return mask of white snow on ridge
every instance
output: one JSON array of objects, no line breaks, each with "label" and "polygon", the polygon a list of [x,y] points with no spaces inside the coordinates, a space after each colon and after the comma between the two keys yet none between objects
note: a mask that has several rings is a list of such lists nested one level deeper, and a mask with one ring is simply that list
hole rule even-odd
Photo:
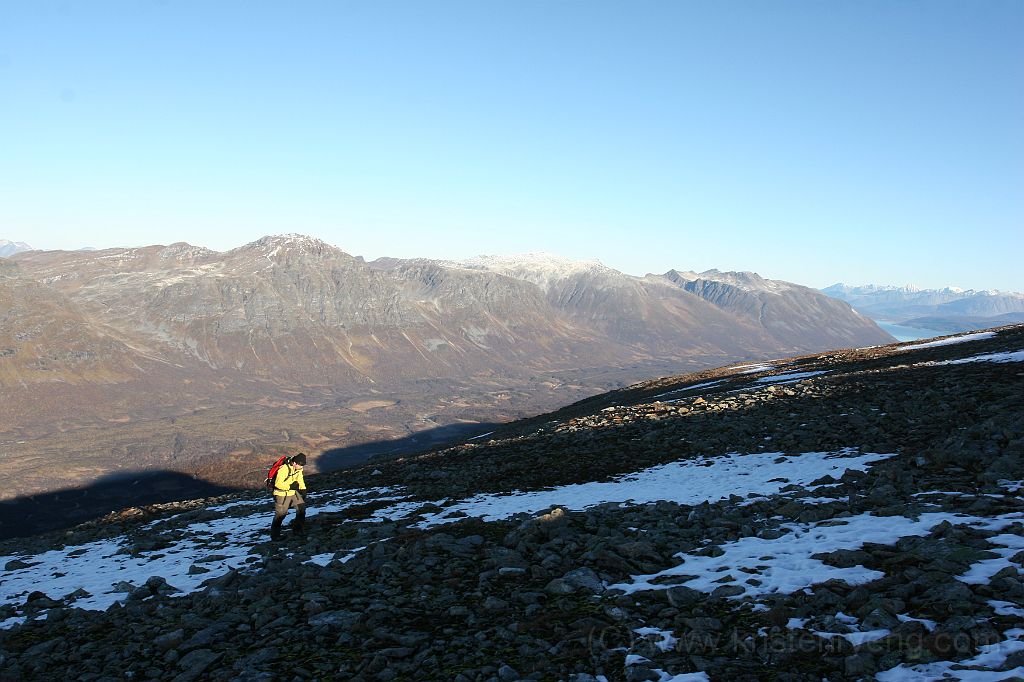
[{"label": "white snow on ridge", "polygon": [[[889,670],[876,673],[876,679],[880,682],[929,682],[933,680],[952,679],[974,682],[1000,682],[1024,676],[1024,666],[1018,666],[1010,670],[999,671],[994,669],[1003,667],[1010,655],[1024,651],[1024,629],[1016,628],[1002,633],[1008,638],[1003,641],[979,647],[979,654],[969,659],[956,662],[945,661],[911,666],[903,664]],[[978,670],[973,670],[969,667],[985,668]]]},{"label": "white snow on ridge", "polygon": [[978,332],[980,333],[969,334],[961,336],[948,338],[917,344],[898,347],[895,350],[900,352],[928,348],[957,344],[972,341],[986,339],[995,336],[996,332]]},{"label": "white snow on ridge", "polygon": [[[996,531],[1024,520],[1024,514],[1014,513],[992,518],[937,512],[922,514],[917,520],[903,517],[881,517],[865,514],[844,519],[842,525],[806,524],[785,524],[781,527],[791,532],[775,540],[749,536],[721,546],[723,554],[716,557],[687,554],[680,555],[682,563],[654,574],[634,576],[633,581],[610,586],[628,593],[668,589],[674,585],[653,582],[657,579],[681,576],[695,576],[680,583],[689,588],[709,593],[724,585],[734,585],[744,590],[733,599],[777,593],[787,594],[832,579],[840,579],[852,585],[864,584],[883,577],[883,573],[860,566],[845,568],[833,567],[811,557],[816,554],[840,550],[857,550],[866,543],[893,544],[902,537],[926,535],[942,521]],[[990,565],[983,561],[979,574],[986,572],[989,578],[1000,569],[988,573]],[[1022,540],[1019,536],[1007,535],[990,540],[1003,545],[1006,537]],[[725,576],[733,576],[733,581],[719,582]]]},{"label": "white snow on ridge", "polygon": [[738,373],[742,374],[748,374],[775,369],[771,364],[748,364],[727,368],[733,370],[746,370]]},{"label": "white snow on ridge", "polygon": [[994,610],[997,615],[1014,615],[1020,617],[1024,617],[1024,608],[1018,607],[1014,603],[1000,600],[989,600],[988,603]]},{"label": "white snow on ridge", "polygon": [[578,275],[592,273],[610,274],[625,278],[632,278],[604,265],[598,260],[575,261],[564,257],[545,252],[508,255],[483,255],[462,261],[445,262],[460,268],[493,272],[535,284],[547,291],[553,283]]},{"label": "white snow on ridge", "polygon": [[928,363],[923,364],[942,365],[952,365],[979,362],[992,362],[996,363],[1019,362],[1024,362],[1024,350],[1019,351],[995,353],[975,356],[954,360],[950,360]]},{"label": "white snow on ridge", "polygon": [[969,571],[957,577],[960,581],[970,584],[986,584],[990,582],[993,576],[1001,570],[1010,567],[1017,567],[1008,559],[1024,549],[1024,536],[1006,533],[989,538],[988,543],[1000,546],[996,548],[989,548],[987,551],[997,554],[999,558],[981,560],[970,567]]},{"label": "white snow on ridge", "polygon": [[709,460],[686,460],[653,467],[608,481],[566,485],[546,490],[480,495],[450,504],[441,512],[425,516],[419,526],[424,528],[457,521],[466,516],[479,517],[486,521],[506,519],[519,513],[535,513],[557,506],[573,510],[580,510],[606,503],[639,504],[664,500],[684,504],[695,504],[727,498],[731,495],[774,495],[789,483],[805,485],[828,474],[838,479],[848,469],[865,470],[868,465],[888,458],[894,455],[873,453],[858,455],[844,451],[837,453],[815,452],[788,457],[779,452],[742,455],[735,453],[711,459],[708,466],[703,465]]},{"label": "white snow on ridge", "polygon": [[792,383],[803,379],[828,373],[828,370],[821,370],[819,371],[793,372],[763,377],[756,379],[756,383]]},{"label": "white snow on ridge", "polygon": [[725,380],[715,380],[713,381],[705,382],[673,390],[653,396],[651,400],[657,400],[665,396],[700,389],[712,387],[722,383]]}]

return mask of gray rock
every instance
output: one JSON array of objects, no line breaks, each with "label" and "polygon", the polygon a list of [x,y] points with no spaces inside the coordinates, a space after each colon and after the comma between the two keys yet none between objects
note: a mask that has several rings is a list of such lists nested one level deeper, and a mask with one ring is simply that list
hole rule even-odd
[{"label": "gray rock", "polygon": [[516,567],[503,567],[498,569],[498,575],[504,577],[512,577],[524,575],[526,572],[526,568]]},{"label": "gray rock", "polygon": [[279,648],[274,646],[267,646],[244,658],[241,667],[246,668],[251,668],[275,661],[281,658],[281,652]]},{"label": "gray rock", "polygon": [[517,670],[508,665],[502,665],[498,670],[498,677],[503,682],[513,682],[522,678]]},{"label": "gray rock", "polygon": [[563,579],[559,578],[554,578],[545,587],[545,591],[554,595],[560,595],[571,594],[575,592],[575,587]]},{"label": "gray rock", "polygon": [[590,593],[598,594],[604,592],[605,588],[601,580],[593,569],[586,567],[581,567],[568,572],[563,576],[562,580],[575,589],[579,589],[584,590]]},{"label": "gray rock", "polygon": [[683,622],[691,629],[698,632],[719,631],[722,627],[722,623],[718,618],[702,617],[696,618],[686,618]]},{"label": "gray rock", "polygon": [[6,563],[4,570],[7,571],[13,571],[25,569],[30,567],[36,564],[28,563],[20,560],[15,559]]},{"label": "gray rock", "polygon": [[676,607],[681,608],[693,605],[705,596],[703,592],[684,586],[675,586],[666,590],[666,598],[671,605]]},{"label": "gray rock", "polygon": [[891,629],[900,626],[900,620],[882,608],[876,608],[867,614],[862,620],[862,624],[865,628],[870,630],[885,629]]},{"label": "gray rock", "polygon": [[145,586],[153,592],[156,592],[168,585],[166,579],[160,576],[152,576],[146,580]]},{"label": "gray rock", "polygon": [[217,662],[223,657],[223,653],[214,652],[209,649],[197,649],[182,657],[176,664],[185,671],[175,678],[175,682],[184,682],[197,679],[211,666]]},{"label": "gray rock", "polygon": [[178,629],[157,637],[153,641],[153,643],[159,651],[164,652],[179,646],[184,642],[186,632],[182,629]]},{"label": "gray rock", "polygon": [[46,640],[32,646],[25,650],[24,657],[29,660],[36,659],[50,655],[52,652],[65,643],[64,638],[53,638],[55,639]]},{"label": "gray rock", "polygon": [[221,639],[228,627],[223,623],[216,623],[198,631],[182,646],[184,650],[199,649],[208,647]]},{"label": "gray rock", "polygon": [[154,592],[144,585],[133,589],[128,595],[128,600],[142,600],[152,596]]},{"label": "gray rock", "polygon": [[869,653],[863,652],[847,656],[844,660],[844,673],[847,677],[858,678],[873,675],[877,670],[874,659]]},{"label": "gray rock", "polygon": [[490,612],[503,612],[508,610],[509,606],[508,602],[494,596],[488,596],[483,603],[483,609]]},{"label": "gray rock", "polygon": [[639,664],[630,666],[625,669],[625,678],[626,682],[651,682],[661,679],[660,674],[653,671],[645,665]]},{"label": "gray rock", "polygon": [[315,627],[327,626],[328,627],[335,627],[343,629],[350,629],[359,622],[362,617],[361,613],[350,611],[338,610],[320,613],[309,618],[308,622],[310,626]]}]

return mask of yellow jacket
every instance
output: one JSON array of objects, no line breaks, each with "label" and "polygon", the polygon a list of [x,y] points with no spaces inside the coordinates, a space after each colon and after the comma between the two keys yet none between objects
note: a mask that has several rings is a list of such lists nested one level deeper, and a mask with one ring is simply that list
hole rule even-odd
[{"label": "yellow jacket", "polygon": [[275,477],[273,494],[276,496],[292,496],[297,492],[291,489],[292,484],[297,482],[299,490],[304,491],[306,488],[304,481],[302,470],[294,468],[289,462],[279,467]]}]

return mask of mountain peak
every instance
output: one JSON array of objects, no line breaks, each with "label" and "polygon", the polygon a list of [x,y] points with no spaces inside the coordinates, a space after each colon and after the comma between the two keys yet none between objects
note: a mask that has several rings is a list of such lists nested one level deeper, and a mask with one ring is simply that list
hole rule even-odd
[{"label": "mountain peak", "polygon": [[232,250],[231,254],[255,254],[271,260],[283,255],[322,257],[329,255],[348,255],[339,249],[318,238],[295,233],[269,235]]},{"label": "mountain peak", "polygon": [[547,252],[532,252],[530,253],[503,255],[482,255],[452,264],[463,268],[488,271],[531,282],[545,288],[552,283],[582,274],[609,274],[622,275],[617,271],[604,265],[596,259],[578,261]]},{"label": "mountain peak", "polygon": [[33,248],[26,243],[22,242],[15,242],[4,239],[0,239],[0,257],[5,258],[20,252],[33,250]]},{"label": "mountain peak", "polygon": [[754,272],[742,271],[721,271],[717,269],[712,269],[699,273],[688,271],[680,271],[672,269],[663,276],[669,279],[690,282],[701,280],[707,280],[727,284],[750,292],[767,292],[776,293],[793,289],[796,285],[784,281],[767,279]]},{"label": "mountain peak", "polygon": [[572,271],[606,267],[598,259],[576,260],[548,252],[541,251],[517,254],[480,255],[460,262],[464,265],[472,267],[519,267],[542,268],[553,270]]},{"label": "mountain peak", "polygon": [[326,247],[331,248],[329,244],[317,238],[307,235],[296,233],[286,233],[288,234],[267,235],[240,248],[254,249],[286,247],[311,248],[321,248]]},{"label": "mountain peak", "polygon": [[216,251],[204,247],[192,245],[185,242],[176,242],[161,249],[158,254],[160,259],[166,261],[178,261],[197,260],[219,255]]}]

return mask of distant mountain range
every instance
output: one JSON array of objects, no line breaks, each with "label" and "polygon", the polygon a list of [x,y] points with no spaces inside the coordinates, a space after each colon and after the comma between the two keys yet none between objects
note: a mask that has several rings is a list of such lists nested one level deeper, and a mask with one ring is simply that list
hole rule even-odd
[{"label": "distant mountain range", "polygon": [[1015,292],[965,290],[956,288],[932,289],[920,289],[915,287],[881,286],[875,285],[851,286],[839,283],[821,290],[825,294],[848,303],[860,312],[878,321],[951,333],[1017,323],[1024,320],[1024,294]]},{"label": "distant mountain range", "polygon": [[0,258],[6,258],[20,252],[32,250],[32,247],[23,242],[14,242],[4,239],[0,239]]},{"label": "distant mountain range", "polygon": [[[379,440],[411,438],[452,425],[506,420],[558,406],[609,388],[653,376],[751,359],[891,342],[891,337],[846,304],[800,285],[763,279],[753,273],[679,272],[635,278],[595,262],[576,262],[545,254],[479,258],[460,263],[420,259],[380,259],[369,263],[318,240],[299,235],[272,236],[224,253],[186,244],[86,251],[29,251],[0,262],[0,384],[6,403],[0,417],[0,450],[69,462],[68,439],[75,433],[73,471],[82,476],[139,464],[181,468],[220,457],[251,468],[268,449],[319,451]],[[52,478],[53,467],[37,475]]]}]

